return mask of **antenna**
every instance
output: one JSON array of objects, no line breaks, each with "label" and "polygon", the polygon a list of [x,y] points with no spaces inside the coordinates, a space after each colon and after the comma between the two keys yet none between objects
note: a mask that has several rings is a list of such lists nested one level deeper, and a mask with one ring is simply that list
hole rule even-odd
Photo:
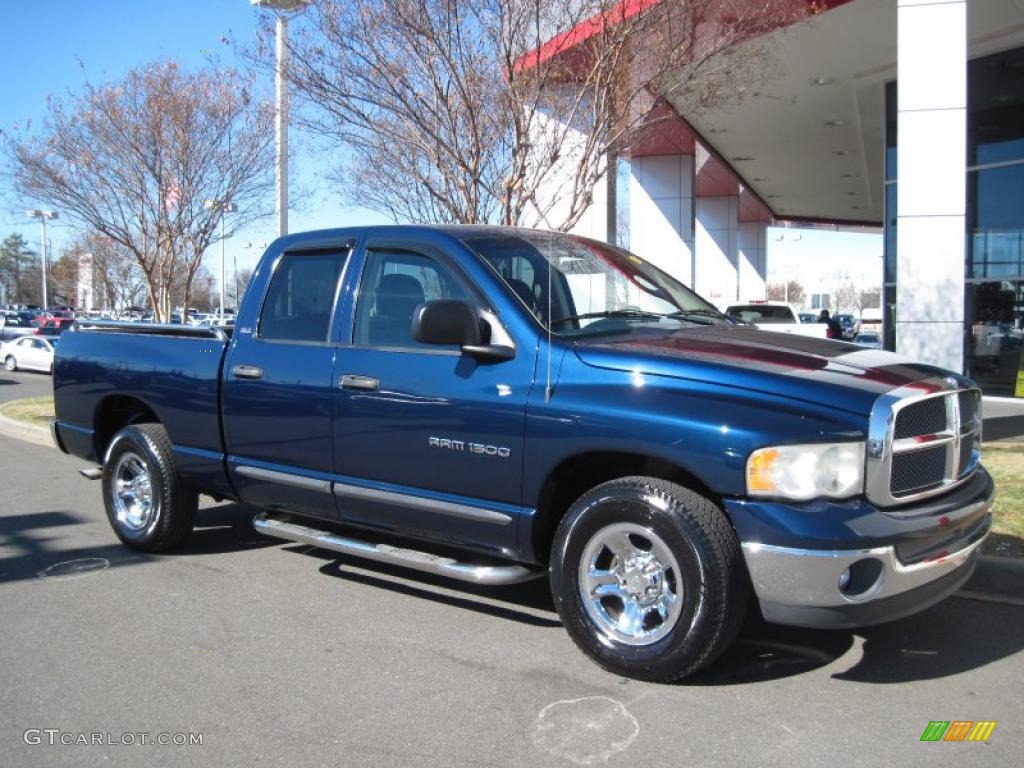
[{"label": "antenna", "polygon": [[553,393],[551,372],[552,362],[552,337],[553,317],[552,278],[553,268],[552,261],[554,257],[553,236],[549,229],[548,246],[549,251],[547,255],[548,264],[547,271],[547,338],[545,403],[550,402]]}]

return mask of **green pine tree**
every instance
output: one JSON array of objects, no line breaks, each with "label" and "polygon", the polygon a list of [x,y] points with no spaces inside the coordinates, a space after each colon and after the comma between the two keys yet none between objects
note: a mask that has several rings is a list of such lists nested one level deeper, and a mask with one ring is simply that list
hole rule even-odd
[{"label": "green pine tree", "polygon": [[4,294],[6,302],[12,304],[37,302],[39,289],[28,279],[37,253],[29,248],[27,241],[20,233],[12,233],[0,243],[0,293]]}]

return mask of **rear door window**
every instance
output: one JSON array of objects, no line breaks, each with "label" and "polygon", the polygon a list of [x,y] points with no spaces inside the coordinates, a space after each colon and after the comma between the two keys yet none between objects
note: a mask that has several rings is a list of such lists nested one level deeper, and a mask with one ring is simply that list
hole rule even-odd
[{"label": "rear door window", "polygon": [[285,254],[278,264],[268,289],[259,320],[258,335],[261,339],[272,341],[311,342],[327,342],[330,330],[330,323],[336,299],[339,279],[348,254],[347,250],[343,252],[326,252]]}]

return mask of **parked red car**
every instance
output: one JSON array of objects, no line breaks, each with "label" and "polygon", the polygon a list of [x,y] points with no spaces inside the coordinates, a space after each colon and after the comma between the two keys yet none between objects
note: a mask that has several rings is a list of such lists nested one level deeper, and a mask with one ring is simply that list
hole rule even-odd
[{"label": "parked red car", "polygon": [[50,317],[41,319],[35,332],[35,335],[58,335],[75,321],[73,317]]}]

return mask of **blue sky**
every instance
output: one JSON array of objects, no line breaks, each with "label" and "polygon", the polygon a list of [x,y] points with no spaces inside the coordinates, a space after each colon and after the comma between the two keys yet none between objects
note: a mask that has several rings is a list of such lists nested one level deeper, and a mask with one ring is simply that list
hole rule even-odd
[{"label": "blue sky", "polygon": [[[76,90],[87,78],[95,83],[119,78],[132,68],[158,58],[174,58],[189,67],[201,67],[212,54],[224,64],[234,64],[233,49],[223,38],[244,46],[255,39],[257,12],[246,0],[105,0],[96,3],[83,0],[36,0],[30,3],[3,3],[4,45],[0,47],[0,72],[5,83],[0,101],[0,126],[37,122],[45,112],[47,95],[63,96],[69,89]],[[315,190],[302,209],[290,211],[291,231],[384,220],[373,212],[342,207],[337,197],[321,191],[326,186],[315,177],[312,159],[302,151],[292,160],[292,185]],[[38,249],[39,226],[25,219],[24,210],[35,202],[15,199],[4,191],[0,214],[0,238],[19,231]],[[265,242],[276,236],[275,222],[272,218],[237,235],[228,245],[228,258],[236,247],[239,267],[248,266],[254,258],[253,252],[240,247],[244,241]],[[58,222],[48,227],[48,237],[55,250],[74,238],[70,228]],[[219,245],[207,256],[207,265],[215,275],[219,274]]]},{"label": "blue sky", "polygon": [[[29,2],[4,2],[4,45],[0,47],[0,69],[5,87],[0,95],[0,127],[38,121],[45,111],[47,95],[61,96],[79,87],[87,77],[94,82],[120,78],[130,69],[157,58],[174,58],[189,67],[199,67],[213,54],[224,64],[234,63],[233,49],[224,39],[243,46],[254,40],[258,13],[247,0],[36,0]],[[290,210],[290,231],[386,221],[380,215],[361,209],[345,208],[312,170],[325,166],[325,159],[300,151],[291,163],[292,187],[300,186],[312,192],[302,208]],[[803,272],[803,265],[827,259],[855,271],[872,270],[882,249],[881,236],[808,231],[798,240],[790,241],[789,259],[795,272]],[[19,231],[38,248],[39,226],[25,219],[24,209],[35,202],[16,199],[0,189],[0,238]],[[273,239],[276,230],[273,218],[236,235],[227,245],[229,263],[234,253],[240,268],[250,266],[256,253],[241,246],[245,241],[264,242]],[[67,225],[57,222],[48,228],[49,239],[57,251],[74,236]],[[768,234],[769,271],[774,271],[785,258],[784,242]],[[212,248],[206,263],[215,276],[219,274],[219,247]]]}]

